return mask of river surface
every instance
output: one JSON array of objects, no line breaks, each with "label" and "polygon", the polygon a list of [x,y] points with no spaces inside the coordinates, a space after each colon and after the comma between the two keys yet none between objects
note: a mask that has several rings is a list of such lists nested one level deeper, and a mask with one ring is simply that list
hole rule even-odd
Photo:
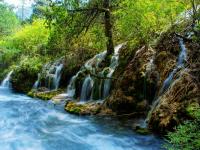
[{"label": "river surface", "polygon": [[49,102],[31,98],[21,94],[16,94],[9,91],[8,89],[0,87],[0,150],[155,150],[160,149],[162,141],[158,138],[152,135],[146,136],[139,135],[135,133],[127,127],[125,122],[118,121],[112,118],[81,117],[72,115],[67,113],[63,110],[63,106],[56,106],[49,101]]}]

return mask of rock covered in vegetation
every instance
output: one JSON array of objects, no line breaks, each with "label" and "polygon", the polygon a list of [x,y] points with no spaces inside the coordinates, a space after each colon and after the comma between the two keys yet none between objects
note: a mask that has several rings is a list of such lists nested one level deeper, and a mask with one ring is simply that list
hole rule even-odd
[{"label": "rock covered in vegetation", "polygon": [[65,106],[65,110],[70,113],[80,115],[113,115],[113,113],[110,109],[102,107],[101,102],[91,102],[83,103],[72,101],[68,101]]},{"label": "rock covered in vegetation", "polygon": [[30,93],[29,91],[27,95],[31,97],[38,98],[44,100],[50,100],[57,95],[64,92],[63,90],[56,90],[50,91],[47,89],[43,89],[40,91],[31,90]]},{"label": "rock covered in vegetation", "polygon": [[154,109],[151,115],[149,122],[149,127],[155,131],[157,131],[162,132],[173,129],[173,127],[177,125],[182,122],[183,122],[184,118],[186,118],[186,110],[187,106],[194,102],[200,102],[200,94],[199,86],[195,81],[191,75],[187,70],[182,70],[184,71],[181,71],[179,75],[180,75],[173,83],[168,91],[158,98],[159,99],[159,103],[158,104]]},{"label": "rock covered in vegetation", "polygon": [[[199,77],[200,72],[199,68],[200,68],[199,64],[200,60],[200,46],[198,43],[190,41],[186,41],[186,45],[188,56],[187,61],[185,65],[187,67],[183,68],[180,68],[178,72],[175,74],[173,82],[169,88],[166,92],[160,95],[158,95],[158,103],[152,111],[150,115],[150,118],[148,124],[149,124],[149,128],[157,132],[166,133],[166,131],[173,130],[174,127],[181,123],[186,119],[190,118],[187,113],[187,108],[191,105],[189,104],[195,103],[200,104],[200,75]],[[169,37],[168,41],[172,40],[169,36],[168,39]],[[162,41],[159,45],[163,45]],[[162,72],[162,69],[160,69],[160,72]]]},{"label": "rock covered in vegetation", "polygon": [[[15,67],[12,76],[11,81],[13,89],[18,92],[22,92],[26,93],[32,89],[34,83],[37,78],[37,74],[40,69],[41,69],[42,65],[42,64],[37,62],[37,59],[31,58],[33,59],[25,60],[19,66]],[[35,60],[36,62],[38,64],[35,64]],[[36,66],[33,66],[34,65]]]},{"label": "rock covered in vegetation", "polygon": [[[148,48],[144,46],[135,52],[134,56],[125,69],[123,75],[119,77],[117,81],[116,82],[115,88],[110,97],[106,102],[106,106],[110,108],[115,112],[119,113],[120,114],[124,113],[139,112],[143,112],[141,111],[147,112],[148,108],[149,108],[149,104],[154,96],[157,76],[155,72],[153,71],[154,67],[152,62],[150,61],[153,59],[155,52],[152,48]],[[148,88],[148,91],[144,91],[147,90]]]}]

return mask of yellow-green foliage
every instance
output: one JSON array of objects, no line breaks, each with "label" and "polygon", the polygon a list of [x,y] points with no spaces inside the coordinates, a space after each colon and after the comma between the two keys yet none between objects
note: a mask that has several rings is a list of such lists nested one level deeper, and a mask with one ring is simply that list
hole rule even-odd
[{"label": "yellow-green foliage", "polygon": [[39,73],[41,69],[44,61],[45,59],[41,57],[37,56],[24,56],[24,55],[20,57],[20,61],[16,64],[16,66],[14,65],[11,67],[14,72],[12,76],[12,85],[14,89],[18,91],[22,92],[21,91],[25,92],[29,91],[32,87],[34,83],[37,78],[38,71]]},{"label": "yellow-green foliage", "polygon": [[[3,66],[8,67],[14,64],[15,65],[19,65],[19,61],[26,61],[30,63],[34,63],[33,62],[32,60],[36,61],[33,59],[29,59],[35,57],[38,57],[38,55],[44,54],[45,49],[46,48],[42,49],[46,44],[48,40],[50,30],[45,27],[44,20],[36,20],[31,24],[27,24],[23,26],[16,32],[0,41],[0,54],[1,52],[0,58],[0,62],[2,62]],[[24,58],[30,56],[28,60]],[[35,66],[29,65],[33,68]],[[45,59],[40,59],[43,60]]]},{"label": "yellow-green foliage", "polygon": [[96,24],[95,26],[94,26],[85,33],[82,33],[79,37],[74,39],[73,42],[74,49],[75,48],[83,47],[86,48],[91,48],[99,50],[105,50],[106,46],[106,39],[104,33],[104,28],[103,30],[102,26]]},{"label": "yellow-green foliage", "polygon": [[[44,60],[45,59],[40,58],[42,57],[36,56],[31,57],[25,56],[24,55],[22,56],[21,57],[20,61],[17,65],[17,68],[21,70],[26,70],[26,71],[34,74],[35,73],[37,74],[40,70],[43,64]],[[14,67],[14,71],[16,68],[16,67]]]},{"label": "yellow-green foliage", "polygon": [[40,46],[44,45],[47,43],[49,35],[49,28],[48,30],[45,26],[45,21],[43,20],[36,20],[31,24],[27,24],[22,27],[21,28],[21,29],[11,36],[7,38],[7,40],[3,42],[0,42],[0,46],[5,47],[8,49],[19,49],[19,50],[28,54],[32,54],[36,52],[37,52],[38,48],[40,48]]},{"label": "yellow-green foliage", "polygon": [[0,38],[4,37],[4,36],[8,35],[14,31],[19,25],[19,21],[16,16],[14,12],[6,5],[2,3],[0,3]]},{"label": "yellow-green foliage", "polygon": [[147,43],[154,38],[158,36],[161,32],[175,21],[177,16],[186,9],[187,5],[186,4],[181,2],[181,0],[139,0],[135,1],[125,0],[120,3],[120,7],[125,9],[120,9],[114,13],[118,16],[118,19],[116,23],[116,29],[120,34],[121,38],[126,38],[128,39],[133,38],[140,39],[141,42],[146,43]]}]

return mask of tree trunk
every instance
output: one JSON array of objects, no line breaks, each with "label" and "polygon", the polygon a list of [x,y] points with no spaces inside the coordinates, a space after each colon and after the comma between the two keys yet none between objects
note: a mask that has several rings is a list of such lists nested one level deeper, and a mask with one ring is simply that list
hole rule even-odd
[{"label": "tree trunk", "polygon": [[111,19],[110,4],[110,0],[104,0],[103,6],[105,10],[104,22],[105,24],[105,35],[107,38],[107,56],[108,56],[114,53],[114,46],[113,42],[112,27]]},{"label": "tree trunk", "polygon": [[191,0],[192,7],[193,11],[193,26],[195,26],[196,20],[197,10],[196,9],[195,0]]}]

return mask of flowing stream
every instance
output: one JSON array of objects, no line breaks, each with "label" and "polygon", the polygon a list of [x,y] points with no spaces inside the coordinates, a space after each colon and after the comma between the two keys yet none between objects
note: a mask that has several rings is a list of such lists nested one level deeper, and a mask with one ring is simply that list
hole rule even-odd
[{"label": "flowing stream", "polygon": [[[176,65],[172,72],[171,72],[165,80],[162,86],[159,96],[165,93],[168,89],[172,83],[173,81],[174,76],[177,72],[180,69],[184,68],[184,64],[187,59],[187,51],[186,47],[182,38],[179,38],[179,41],[180,51]],[[146,119],[147,123],[149,119],[150,118],[153,111],[157,106],[159,103],[160,99],[158,97],[153,103],[151,107],[151,109],[148,114]]]},{"label": "flowing stream", "polygon": [[14,71],[10,71],[7,75],[5,79],[1,82],[0,86],[6,88],[7,88],[11,87],[10,80],[11,76],[13,72]]},{"label": "flowing stream", "polygon": [[[111,58],[111,61],[108,67],[103,68],[103,70],[99,71],[101,62],[105,60],[106,55],[106,51],[105,51],[94,56],[92,59],[88,60],[76,75],[72,77],[67,89],[67,97],[73,99],[75,96],[77,88],[76,86],[76,82],[79,78],[79,76],[85,74],[84,76],[84,80],[83,80],[80,98],[80,101],[97,100],[102,100],[109,96],[111,88],[112,76],[114,72],[118,65],[119,56],[119,52],[120,48],[125,44],[121,44],[117,46],[116,45],[114,53]],[[91,73],[90,74],[86,73],[87,71]],[[97,77],[102,77],[98,79]]]},{"label": "flowing stream", "polygon": [[158,138],[152,135],[145,136],[139,135],[133,132],[130,128],[126,126],[128,123],[118,121],[113,118],[108,118],[84,117],[74,116],[65,112],[63,109],[63,106],[55,105],[50,102],[43,101],[36,99],[30,98],[24,95],[12,93],[9,89],[4,87],[0,87],[0,148],[3,150],[153,150],[160,149],[162,141]]},{"label": "flowing stream", "polygon": [[184,62],[186,61],[187,57],[187,51],[182,38],[179,38],[179,43],[181,51],[180,52],[176,66],[166,79],[163,84],[163,86],[161,90],[161,94],[162,94],[168,89],[171,84],[173,80],[173,78],[175,74],[178,70],[179,69],[184,67]]},{"label": "flowing stream", "polygon": [[43,67],[42,72],[38,74],[38,77],[37,82],[36,80],[33,86],[33,89],[38,89],[41,85],[41,75],[45,76],[45,85],[42,86],[44,86],[50,90],[57,90],[59,87],[61,77],[63,68],[64,66],[62,62],[62,60],[59,60],[55,61],[52,65],[51,63],[47,64]]}]

